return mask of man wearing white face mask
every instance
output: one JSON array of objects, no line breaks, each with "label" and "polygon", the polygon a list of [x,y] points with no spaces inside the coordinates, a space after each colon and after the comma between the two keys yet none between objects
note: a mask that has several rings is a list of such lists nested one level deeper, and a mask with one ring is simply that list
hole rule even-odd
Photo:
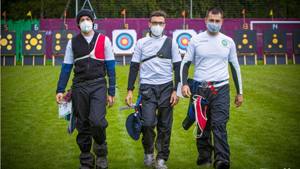
[{"label": "man wearing white face mask", "polygon": [[[243,99],[242,82],[240,68],[237,58],[235,42],[231,38],[219,32],[223,22],[223,10],[215,7],[208,9],[205,20],[207,31],[200,33],[192,38],[187,48],[187,54],[184,58],[181,65],[181,82],[183,83],[182,92],[183,96],[190,97],[193,95],[200,95],[208,100],[207,122],[202,134],[197,140],[198,157],[197,164],[200,165],[210,165],[212,162],[212,151],[214,151],[214,167],[217,169],[230,169],[230,154],[227,136],[226,125],[229,119],[229,109],[230,105],[229,94],[229,81],[228,62],[230,65],[237,94],[235,100],[236,107],[241,106]],[[193,87],[192,94],[187,81],[188,69],[192,61],[195,65]],[[200,131],[198,127],[198,134]]]},{"label": "man wearing white face mask", "polygon": [[[142,133],[143,135],[142,142],[144,150],[144,164],[147,166],[152,166],[155,164],[154,155],[154,142],[157,150],[156,163],[155,167],[158,169],[166,169],[167,167],[165,163],[168,159],[170,151],[169,149],[170,143],[171,131],[173,119],[173,106],[177,105],[178,99],[176,92],[177,85],[179,81],[179,73],[181,58],[177,44],[171,42],[173,41],[162,34],[165,27],[165,22],[166,14],[162,11],[155,11],[151,13],[149,22],[150,36],[138,40],[131,62],[128,83],[126,102],[128,105],[132,105],[134,84],[139,70],[140,74],[140,84],[139,93],[142,98],[142,110],[141,114],[143,122],[142,127]],[[175,73],[175,79],[173,84],[173,70]],[[157,137],[155,141],[156,134],[154,130],[156,126],[157,132]]]},{"label": "man wearing white face mask", "polygon": [[[76,20],[81,32],[70,40],[67,45],[64,59],[57,87],[56,101],[59,103],[62,101],[66,86],[68,82],[71,71],[74,65],[74,75],[72,87],[72,98],[73,112],[76,117],[76,128],[78,132],[77,139],[76,140],[81,152],[80,157],[80,169],[89,169],[94,168],[95,162],[94,156],[90,151],[92,144],[92,140],[94,140],[93,147],[94,152],[97,157],[96,162],[96,169],[103,169],[108,168],[107,159],[106,128],[108,124],[105,117],[106,115],[106,104],[112,106],[114,102],[115,90],[115,61],[111,45],[109,38],[93,30],[93,22],[94,16],[92,11],[85,9],[78,12]],[[108,80],[109,84],[107,89],[106,75],[108,75]]]}]

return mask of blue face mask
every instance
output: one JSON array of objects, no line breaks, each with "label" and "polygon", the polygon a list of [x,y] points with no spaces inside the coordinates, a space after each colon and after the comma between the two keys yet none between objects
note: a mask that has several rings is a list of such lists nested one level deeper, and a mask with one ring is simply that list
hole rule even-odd
[{"label": "blue face mask", "polygon": [[219,32],[221,28],[221,24],[219,24],[211,22],[207,22],[206,26],[209,32],[211,32],[215,33]]}]

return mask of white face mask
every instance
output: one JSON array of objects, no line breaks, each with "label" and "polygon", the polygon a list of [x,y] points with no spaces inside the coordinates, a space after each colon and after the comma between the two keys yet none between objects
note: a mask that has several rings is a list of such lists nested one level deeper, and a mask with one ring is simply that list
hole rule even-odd
[{"label": "white face mask", "polygon": [[164,29],[165,28],[159,25],[153,25],[155,26],[151,26],[150,29],[152,34],[157,37],[161,36],[163,32]]},{"label": "white face mask", "polygon": [[209,32],[215,33],[219,32],[221,28],[221,24],[211,22],[207,22],[206,26]]},{"label": "white face mask", "polygon": [[80,23],[80,28],[82,32],[87,33],[93,29],[93,23],[90,21],[84,20],[84,21]]}]

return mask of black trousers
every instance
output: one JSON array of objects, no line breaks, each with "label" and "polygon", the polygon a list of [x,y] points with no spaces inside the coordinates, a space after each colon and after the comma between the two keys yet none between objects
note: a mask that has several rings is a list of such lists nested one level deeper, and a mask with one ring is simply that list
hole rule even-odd
[{"label": "black trousers", "polygon": [[[202,136],[199,139],[198,137],[196,142],[199,155],[198,158],[199,161],[210,161],[211,163],[212,152],[214,149],[214,156],[215,162],[220,161],[230,164],[230,154],[229,145],[227,139],[227,134],[226,125],[229,119],[230,96],[229,95],[229,84],[216,88],[218,94],[213,94],[209,88],[198,88],[196,93],[208,99],[209,102],[207,116],[208,120]],[[213,139],[213,144],[211,143]],[[213,138],[212,136],[213,133]]]},{"label": "black trousers", "polygon": [[[157,159],[163,159],[167,161],[169,156],[170,150],[169,150],[173,117],[173,109],[170,104],[170,97],[173,91],[173,83],[169,81],[169,83],[158,85],[140,84],[140,93],[142,97],[142,112],[141,114],[143,122],[142,133],[143,133],[142,142],[145,154],[150,154],[154,153],[154,143],[155,141],[155,146],[157,150]],[[155,126],[157,130],[157,138],[155,132]]]},{"label": "black trousers", "polygon": [[105,79],[95,79],[97,80],[92,80],[81,83],[73,84],[72,89],[72,96],[73,110],[77,118],[76,124],[76,128],[78,132],[77,139],[76,140],[81,152],[80,157],[80,162],[82,166],[94,167],[94,156],[90,153],[92,142],[92,137],[94,140],[93,148],[94,152],[98,157],[107,155],[106,132],[106,128],[108,125],[106,118],[105,120],[106,110],[106,97],[107,89]]}]

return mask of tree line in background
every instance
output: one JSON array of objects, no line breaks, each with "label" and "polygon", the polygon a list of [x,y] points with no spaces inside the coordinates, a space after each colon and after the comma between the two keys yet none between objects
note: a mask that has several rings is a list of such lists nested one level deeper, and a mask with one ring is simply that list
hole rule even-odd
[{"label": "tree line in background", "polygon": [[[218,6],[224,10],[224,14],[226,18],[238,18],[242,17],[242,12],[245,8],[247,18],[267,18],[271,17],[270,15],[275,18],[300,18],[300,4],[298,0],[192,0],[192,18],[201,18],[205,17],[206,11],[209,7]],[[121,11],[129,18],[147,18],[153,10],[161,9],[167,12],[169,18],[175,18],[182,17],[184,14],[188,19],[190,16],[190,4],[191,0],[90,0],[93,8],[96,14],[97,18],[122,18]],[[32,19],[51,18],[61,18],[65,16],[68,18],[75,18],[75,0],[2,0],[1,5],[1,19],[5,18],[15,20],[34,18]],[[85,0],[78,0],[80,10]],[[87,3],[85,8],[88,8]]]}]

